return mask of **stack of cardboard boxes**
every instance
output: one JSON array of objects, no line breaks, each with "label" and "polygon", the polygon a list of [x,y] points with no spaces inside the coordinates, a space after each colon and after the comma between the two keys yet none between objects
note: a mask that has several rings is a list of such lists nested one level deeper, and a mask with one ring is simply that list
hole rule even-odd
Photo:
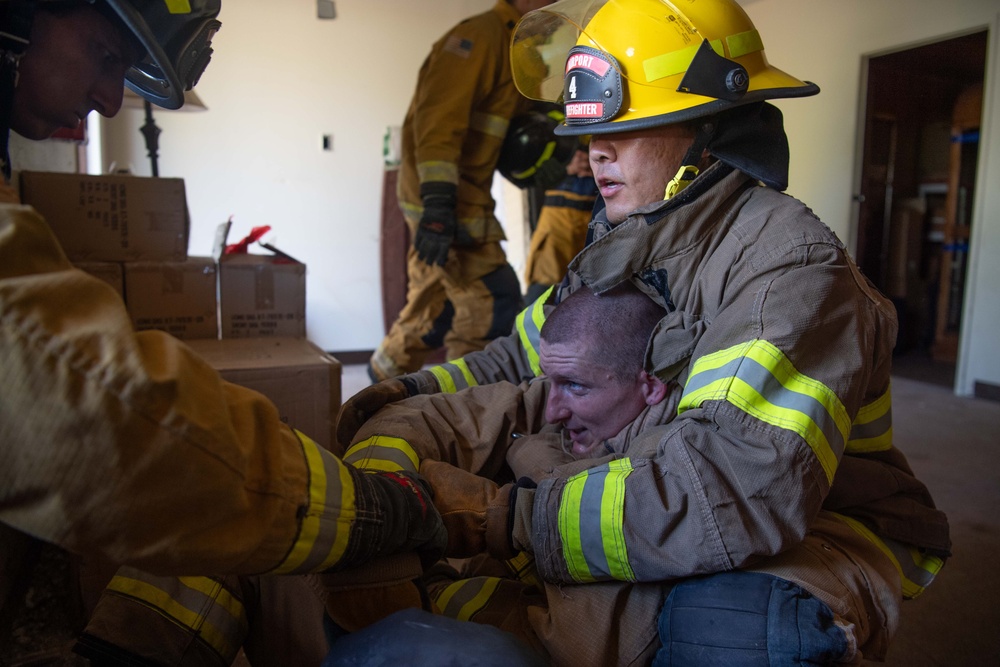
[{"label": "stack of cardboard boxes", "polygon": [[121,175],[94,176],[66,173],[22,172],[18,177],[22,201],[45,217],[69,258],[78,267],[108,282],[123,298],[136,330],[160,329],[182,339],[214,366],[226,380],[252,388],[271,398],[286,421],[327,448],[334,444],[333,430],[340,403],[341,363],[305,339],[305,265],[282,255],[235,254],[216,257],[188,256],[189,220],[183,179],[150,178]]}]

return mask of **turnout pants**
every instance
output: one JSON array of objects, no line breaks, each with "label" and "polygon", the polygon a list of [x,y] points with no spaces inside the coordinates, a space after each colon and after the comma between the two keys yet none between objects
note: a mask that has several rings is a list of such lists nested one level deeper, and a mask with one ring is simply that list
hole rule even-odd
[{"label": "turnout pants", "polygon": [[[554,664],[578,667],[613,665],[726,665],[735,667],[832,664],[860,664],[862,659],[882,660],[898,626],[902,594],[899,574],[891,561],[878,548],[831,514],[823,511],[801,544],[748,569],[689,578],[665,584],[609,582],[561,587],[539,584],[526,574],[500,576],[495,566],[468,567],[452,580],[439,576],[427,584],[432,597],[443,615],[493,625],[513,634]],[[379,643],[392,642],[391,616],[380,624]],[[395,648],[402,659],[412,647],[401,645]],[[460,633],[450,639],[458,645],[466,641]]]},{"label": "turnout pants", "polygon": [[499,241],[467,247],[452,247],[445,266],[430,266],[419,260],[412,246],[408,252],[408,284],[406,304],[370,360],[372,372],[377,381],[420,370],[430,352],[444,346],[449,360],[483,348],[493,339],[510,333],[517,315],[523,308],[520,286],[515,272],[508,262]]}]

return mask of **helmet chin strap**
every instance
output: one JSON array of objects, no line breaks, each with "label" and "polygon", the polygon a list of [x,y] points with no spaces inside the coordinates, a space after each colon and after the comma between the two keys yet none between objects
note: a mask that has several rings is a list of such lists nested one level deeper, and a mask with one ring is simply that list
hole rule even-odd
[{"label": "helmet chin strap", "polygon": [[37,0],[10,0],[4,13],[0,31],[0,166],[5,182],[10,182],[11,168],[9,154],[9,136],[14,94],[17,84],[18,69],[21,58],[27,49]]},{"label": "helmet chin strap", "polygon": [[686,153],[676,174],[667,185],[665,189],[664,200],[670,199],[678,194],[691,184],[701,171],[697,166],[701,161],[702,154],[715,133],[715,123],[711,119],[700,125],[693,141]]}]

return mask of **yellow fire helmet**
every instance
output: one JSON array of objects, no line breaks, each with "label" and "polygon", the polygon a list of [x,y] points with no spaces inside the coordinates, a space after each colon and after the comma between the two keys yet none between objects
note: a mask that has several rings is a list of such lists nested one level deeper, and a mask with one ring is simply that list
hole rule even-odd
[{"label": "yellow fire helmet", "polygon": [[569,135],[620,132],[681,122],[714,114],[730,108],[776,98],[812,96],[820,91],[815,84],[804,82],[768,64],[760,35],[736,0],[562,0],[525,15],[514,30],[511,55],[515,82],[521,93],[532,99],[564,102],[567,120],[555,132]]}]

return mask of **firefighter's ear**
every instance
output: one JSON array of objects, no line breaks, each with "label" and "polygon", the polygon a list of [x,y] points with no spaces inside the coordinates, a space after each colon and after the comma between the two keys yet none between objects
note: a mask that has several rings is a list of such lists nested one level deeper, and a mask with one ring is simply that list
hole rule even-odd
[{"label": "firefighter's ear", "polygon": [[656,405],[665,399],[667,392],[667,385],[657,377],[644,370],[640,371],[640,380],[641,388],[646,404],[650,406]]}]

